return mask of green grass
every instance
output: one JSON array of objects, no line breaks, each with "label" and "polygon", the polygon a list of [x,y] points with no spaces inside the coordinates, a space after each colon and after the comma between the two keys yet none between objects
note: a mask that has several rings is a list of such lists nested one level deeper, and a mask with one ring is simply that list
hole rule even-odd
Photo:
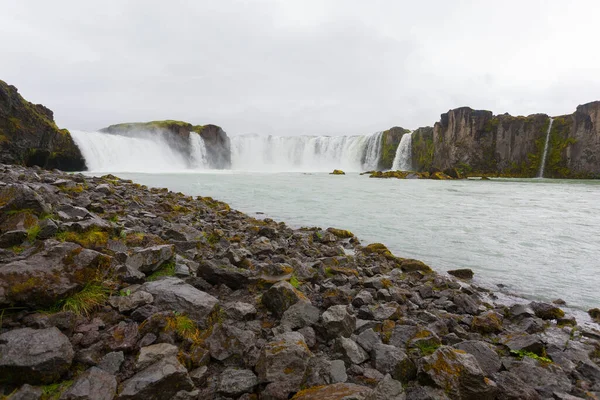
[{"label": "green grass", "polygon": [[85,232],[80,233],[69,231],[65,232],[61,232],[56,235],[57,240],[63,241],[73,242],[78,244],[86,248],[102,247],[105,246],[109,238],[109,234],[105,232],[98,228],[93,228]]},{"label": "green grass", "polygon": [[439,345],[433,344],[429,342],[416,342],[415,344],[416,346],[420,351],[423,356],[427,356],[433,354],[439,347]]},{"label": "green grass", "polygon": [[41,228],[39,225],[35,225],[28,229],[27,230],[27,237],[29,241],[30,242],[34,242],[37,238],[37,237],[41,230]]},{"label": "green grass", "polygon": [[293,287],[297,289],[300,285],[300,283],[296,276],[294,275],[292,275],[289,282]]},{"label": "green grass", "polygon": [[553,362],[550,358],[537,355],[537,354],[523,350],[512,350],[511,349],[510,354],[520,359],[527,357],[546,363],[551,363]]},{"label": "green grass", "polygon": [[172,261],[167,263],[163,264],[160,269],[154,272],[150,275],[147,277],[147,281],[153,281],[161,277],[166,276],[174,276],[175,274],[175,263]]},{"label": "green grass", "polygon": [[52,312],[63,311],[69,311],[79,315],[84,315],[89,316],[92,312],[105,304],[110,292],[100,284],[95,282],[93,283],[89,283],[79,292],[59,301],[51,310]]},{"label": "green grass", "polygon": [[65,392],[73,383],[73,381],[69,380],[61,382],[52,384],[41,387],[42,393],[41,400],[58,400],[64,391]]}]

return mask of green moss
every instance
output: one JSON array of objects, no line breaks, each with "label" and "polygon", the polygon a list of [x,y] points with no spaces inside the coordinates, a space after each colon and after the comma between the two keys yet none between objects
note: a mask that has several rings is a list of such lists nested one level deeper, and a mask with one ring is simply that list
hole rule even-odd
[{"label": "green moss", "polygon": [[153,281],[159,278],[159,277],[168,276],[174,276],[175,274],[175,262],[172,261],[167,263],[163,264],[160,269],[154,272],[150,275],[148,276],[147,281]]},{"label": "green moss", "polygon": [[289,282],[293,287],[297,289],[300,285],[300,283],[296,276],[297,275],[292,275]]},{"label": "green moss", "polygon": [[43,400],[58,400],[62,394],[70,387],[71,387],[74,381],[69,380],[61,382],[52,384],[41,387],[42,391],[42,395],[40,399]]},{"label": "green moss", "polygon": [[418,348],[422,356],[427,356],[433,354],[440,346],[440,345],[434,342],[428,341],[418,341],[414,343],[415,347]]},{"label": "green moss", "polygon": [[30,242],[34,242],[37,238],[37,237],[41,230],[41,228],[38,224],[27,229],[27,235],[28,239]]},{"label": "green moss", "polygon": [[413,169],[417,171],[425,171],[433,166],[434,153],[433,128],[427,127],[429,128],[418,128],[412,135],[411,147],[413,163]]},{"label": "green moss", "polygon": [[108,233],[99,228],[93,228],[89,230],[82,233],[74,232],[71,231],[67,232],[59,232],[56,236],[58,240],[72,242],[79,244],[86,248],[101,248],[105,247],[108,241],[109,237]]},{"label": "green moss", "polygon": [[55,306],[51,307],[50,311],[69,311],[79,315],[84,315],[89,316],[91,312],[92,312],[105,304],[109,295],[109,290],[97,282],[91,282],[84,286],[82,290],[66,298],[59,301]]},{"label": "green moss", "polygon": [[572,124],[572,116],[564,116],[562,117],[556,117],[553,122],[550,136],[544,176],[556,178],[573,178],[578,177],[568,167],[568,161],[566,155],[566,149],[570,146],[576,143],[576,139],[569,137]]},{"label": "green moss", "polygon": [[512,350],[511,349],[510,354],[520,359],[527,357],[540,361],[544,363],[553,363],[552,359],[549,358],[544,356],[540,356],[534,353],[523,350]]}]

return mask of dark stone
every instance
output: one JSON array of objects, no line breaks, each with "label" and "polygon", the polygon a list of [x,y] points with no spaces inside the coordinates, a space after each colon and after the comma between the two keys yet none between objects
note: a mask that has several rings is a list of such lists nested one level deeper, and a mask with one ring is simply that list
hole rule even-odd
[{"label": "dark stone", "polygon": [[446,272],[449,272],[447,273],[458,278],[463,279],[469,280],[473,278],[474,274],[472,270],[470,269],[458,269],[454,270],[450,270]]}]

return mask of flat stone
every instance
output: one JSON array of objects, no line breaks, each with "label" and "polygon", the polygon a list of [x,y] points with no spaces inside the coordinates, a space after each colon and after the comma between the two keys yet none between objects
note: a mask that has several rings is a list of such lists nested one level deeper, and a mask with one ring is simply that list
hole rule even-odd
[{"label": "flat stone", "polygon": [[115,376],[99,368],[92,367],[79,376],[72,385],[61,395],[60,400],[112,400],[116,394],[117,386],[117,381]]},{"label": "flat stone", "polygon": [[482,370],[488,377],[500,370],[502,363],[499,356],[486,342],[480,341],[464,341],[452,346],[455,348],[466,352],[474,356]]},{"label": "flat stone", "polygon": [[245,369],[227,368],[221,374],[219,378],[218,392],[226,396],[235,397],[242,395],[244,393],[250,393],[259,382],[255,374],[250,370]]}]

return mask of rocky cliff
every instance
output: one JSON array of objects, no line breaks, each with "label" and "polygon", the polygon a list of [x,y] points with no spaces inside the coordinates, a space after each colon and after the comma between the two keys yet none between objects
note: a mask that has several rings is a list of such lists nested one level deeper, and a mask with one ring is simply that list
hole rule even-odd
[{"label": "rocky cliff", "polygon": [[397,148],[403,135],[410,132],[410,130],[399,127],[393,127],[383,132],[381,142],[381,156],[378,168],[381,170],[391,169],[395,156]]},{"label": "rocky cliff", "polygon": [[189,137],[190,133],[194,132],[200,135],[204,141],[207,152],[207,160],[211,168],[220,169],[226,169],[231,167],[231,160],[230,141],[226,133],[219,126],[213,125],[193,125],[187,122],[170,120],[139,123],[126,123],[109,126],[100,130],[102,132],[127,135],[134,135],[139,132],[149,132],[157,134],[163,134],[170,145],[183,154],[190,156],[190,144]]},{"label": "rocky cliff", "polygon": [[42,105],[28,102],[19,94],[17,88],[0,80],[0,162],[13,164],[34,165],[50,169],[56,168],[67,171],[86,170],[85,161],[81,153],[67,130],[57,128],[53,118],[53,112]]},{"label": "rocky cliff", "polygon": [[492,112],[464,107],[451,110],[441,115],[440,121],[436,123],[432,131],[428,128],[420,128],[419,133],[413,134],[413,168],[419,170],[456,168],[466,174],[492,174],[504,176],[533,177],[538,175],[542,161],[547,133],[550,126],[548,153],[544,176],[558,178],[587,178],[600,176],[600,160],[597,155],[600,151],[600,102],[593,102],[578,107],[574,114],[552,118],[552,126],[550,127],[551,118],[545,114],[536,114],[525,117],[506,114],[494,116]]}]

